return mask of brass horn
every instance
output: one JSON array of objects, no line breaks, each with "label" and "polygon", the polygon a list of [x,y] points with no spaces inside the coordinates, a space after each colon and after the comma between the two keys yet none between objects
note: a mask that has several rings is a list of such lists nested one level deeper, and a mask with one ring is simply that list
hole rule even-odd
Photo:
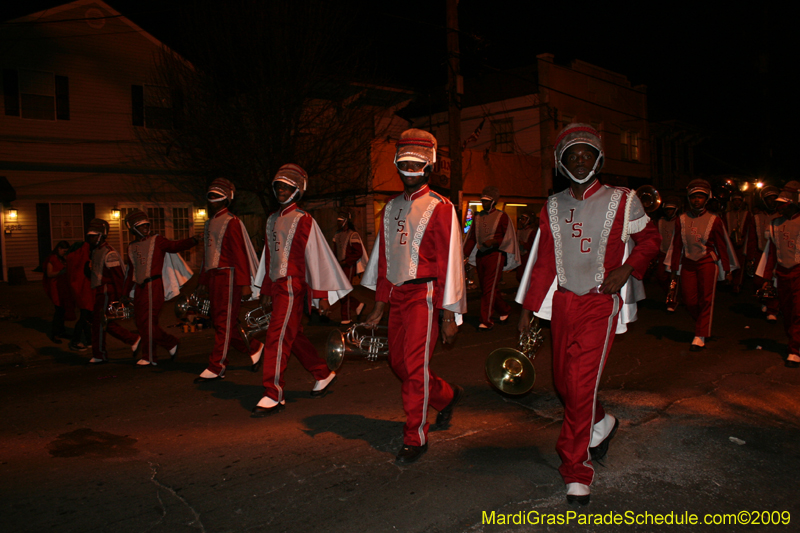
[{"label": "brass horn", "polygon": [[520,334],[518,349],[506,348],[497,349],[490,353],[485,364],[487,378],[493,386],[502,392],[513,395],[525,394],[532,389],[537,375],[532,361],[543,344],[544,340],[539,323],[539,318],[534,316],[531,321],[528,332]]},{"label": "brass horn", "polygon": [[194,314],[204,318],[209,318],[210,314],[210,300],[206,298],[201,298],[196,292],[188,296],[180,296],[175,302],[175,313],[177,318],[181,320],[185,320],[189,314]]},{"label": "brass horn", "polygon": [[636,194],[639,198],[647,214],[655,211],[660,207],[662,200],[658,191],[651,185],[642,185],[636,190]]},{"label": "brass horn", "polygon": [[239,332],[246,345],[249,345],[252,337],[257,334],[268,329],[271,317],[271,313],[266,312],[262,306],[259,306],[247,312],[245,316],[245,326],[239,325]]},{"label": "brass horn", "polygon": [[[341,366],[346,355],[364,355],[368,361],[375,361],[380,356],[388,355],[388,327],[383,325],[371,325],[363,323],[353,325],[344,332],[335,330],[330,333],[326,344],[326,360],[328,367],[331,371],[337,371]],[[384,333],[383,337],[376,334],[379,330]]]},{"label": "brass horn", "polygon": [[129,319],[134,317],[134,308],[132,303],[126,303],[119,301],[111,301],[106,309],[102,322],[103,327],[107,326],[108,322],[115,320],[122,320]]}]

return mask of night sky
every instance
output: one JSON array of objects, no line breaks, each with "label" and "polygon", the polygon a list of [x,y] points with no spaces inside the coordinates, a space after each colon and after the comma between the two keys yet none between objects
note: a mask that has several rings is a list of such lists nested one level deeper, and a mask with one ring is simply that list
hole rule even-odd
[{"label": "night sky", "polygon": [[[791,73],[789,31],[790,17],[761,2],[747,10],[733,9],[731,5],[701,6],[697,3],[649,3],[618,3],[609,9],[608,2],[526,2],[461,0],[459,12],[461,34],[462,70],[465,76],[488,76],[495,70],[531,64],[539,53],[553,53],[560,64],[576,58],[625,75],[634,84],[648,85],[649,117],[654,121],[677,119],[702,129],[707,139],[696,149],[696,171],[709,175],[734,174],[764,178],[777,184],[796,177],[789,163],[789,123],[795,120],[794,103],[788,99]],[[446,81],[445,16],[444,0],[393,2],[370,2],[355,0],[345,4],[353,23],[342,29],[342,37],[380,61],[379,74],[388,81],[427,91],[440,89]],[[111,0],[107,3],[180,52],[181,9],[198,4],[187,0]],[[0,19],[4,20],[55,5],[61,2],[35,0],[23,2],[1,2]],[[225,2],[205,4],[224,10]]]}]

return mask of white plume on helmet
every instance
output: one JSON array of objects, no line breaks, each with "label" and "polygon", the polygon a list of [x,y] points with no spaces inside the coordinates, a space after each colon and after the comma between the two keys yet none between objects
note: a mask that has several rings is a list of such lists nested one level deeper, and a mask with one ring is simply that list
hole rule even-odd
[{"label": "white plume on helmet", "polygon": [[[588,181],[602,168],[604,157],[604,153],[602,141],[599,134],[595,128],[588,124],[578,123],[572,123],[563,128],[556,139],[554,150],[556,168],[562,173],[577,183],[582,184]],[[562,158],[567,149],[575,144],[585,144],[591,146],[599,152],[593,168],[583,180],[579,180],[572,175],[562,162]]]},{"label": "white plume on helmet", "polygon": [[417,172],[405,171],[398,169],[399,172],[406,176],[422,176],[428,167],[436,163],[437,142],[435,137],[431,133],[418,129],[409,129],[402,133],[399,141],[397,142],[396,153],[394,160],[395,165],[403,161],[409,161],[426,163],[422,170]]},{"label": "white plume on helmet", "polygon": [[306,190],[308,181],[308,176],[304,169],[298,165],[289,163],[282,166],[278,171],[272,181],[272,187],[274,193],[276,182],[282,182],[292,186],[296,189],[292,195],[284,202],[282,202],[283,205],[291,203],[293,201],[298,201],[302,197]]}]

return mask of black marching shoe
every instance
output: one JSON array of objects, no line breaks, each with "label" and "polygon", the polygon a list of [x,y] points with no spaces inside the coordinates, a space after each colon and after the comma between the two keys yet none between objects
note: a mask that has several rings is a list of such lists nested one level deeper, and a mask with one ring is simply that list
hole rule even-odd
[{"label": "black marching shoe", "polygon": [[611,431],[605,439],[601,443],[594,447],[590,447],[589,449],[591,456],[591,460],[599,462],[601,461],[606,457],[610,441],[612,440],[619,427],[619,419],[615,419],[614,425]]},{"label": "black marching shoe", "polygon": [[435,425],[437,429],[447,428],[450,423],[455,405],[459,402],[463,394],[463,388],[455,384],[451,384],[451,388],[453,389],[454,395],[450,403],[437,414]]},{"label": "black marching shoe", "polygon": [[427,443],[421,446],[408,445],[404,444],[396,456],[396,464],[404,465],[411,464],[418,460],[427,450],[428,447]]},{"label": "black marching shoe", "polygon": [[335,373],[336,372],[332,372],[325,380],[317,381],[314,387],[310,393],[311,397],[318,398],[325,396],[328,392],[330,388],[336,381],[338,377]]},{"label": "black marching shoe", "polygon": [[577,504],[581,506],[589,505],[590,501],[590,487],[580,483],[569,483],[567,486],[567,493],[566,498],[568,505]]},{"label": "black marching shoe", "polygon": [[[251,418],[262,418],[273,414],[283,410],[285,407],[285,400],[278,402],[265,397],[259,403],[273,403],[275,404],[269,407],[265,407],[260,405],[256,405],[251,412]],[[269,402],[265,402],[264,399],[269,400]]]},{"label": "black marching shoe", "polygon": [[212,375],[210,376],[203,376],[206,372],[205,370],[200,376],[196,377],[193,381],[193,383],[198,384],[215,381],[224,379],[224,373],[218,375],[214,375],[210,371],[207,373]]}]

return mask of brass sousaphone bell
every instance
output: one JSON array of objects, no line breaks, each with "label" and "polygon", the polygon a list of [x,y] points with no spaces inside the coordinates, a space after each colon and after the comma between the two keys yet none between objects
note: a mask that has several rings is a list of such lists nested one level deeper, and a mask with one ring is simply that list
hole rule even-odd
[{"label": "brass sousaphone bell", "polygon": [[533,361],[544,341],[538,317],[533,317],[528,332],[520,334],[518,349],[506,348],[499,348],[490,353],[485,364],[486,374],[490,383],[501,392],[512,395],[521,395],[530,391],[533,387],[536,377]]},{"label": "brass sousaphone bell", "polygon": [[[363,323],[353,325],[344,332],[335,330],[330,333],[327,341],[325,350],[327,366],[332,371],[337,371],[341,366],[346,355],[364,355],[368,361],[375,361],[380,356],[388,355],[388,327],[383,325],[371,325]],[[379,330],[384,335],[376,335]]]},{"label": "brass sousaphone bell", "polygon": [[637,189],[635,193],[639,198],[647,214],[654,212],[660,207],[662,200],[658,191],[651,185],[642,185]]}]

